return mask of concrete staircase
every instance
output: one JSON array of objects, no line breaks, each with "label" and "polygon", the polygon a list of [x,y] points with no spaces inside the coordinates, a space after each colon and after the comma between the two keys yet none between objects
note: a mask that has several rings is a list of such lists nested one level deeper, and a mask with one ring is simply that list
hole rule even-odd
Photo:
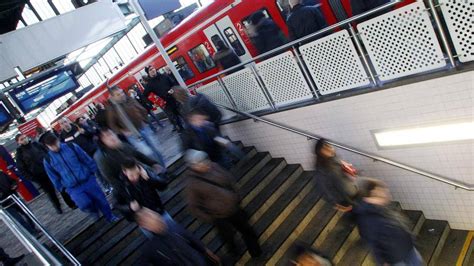
[{"label": "concrete staircase", "polygon": [[[336,265],[376,265],[367,247],[360,239],[357,229],[347,216],[335,210],[321,199],[321,194],[314,182],[314,173],[303,170],[300,165],[289,164],[282,158],[272,158],[268,152],[259,152],[253,147],[244,147],[238,142],[245,152],[245,157],[233,166],[232,171],[238,181],[238,188],[242,197],[241,205],[251,217],[251,223],[258,234],[264,251],[263,256],[257,260],[251,259],[241,239],[240,252],[241,257],[236,261],[230,262],[240,265],[288,265],[289,249],[295,241],[301,241],[311,245],[331,258]],[[134,265],[140,256],[140,248],[144,243],[145,239],[135,224],[122,219],[118,222],[110,225],[102,219],[68,241],[65,246],[85,265]],[[427,220],[421,211],[402,210],[410,219],[412,232],[417,236],[418,249],[428,265],[474,265],[472,234],[467,231],[451,230],[447,221]],[[177,222],[186,227],[203,241],[209,248],[220,256],[226,256],[226,249],[211,225],[202,223],[189,214],[182,193],[184,182],[183,174],[186,167],[181,157],[168,169],[177,177],[170,184],[168,190],[161,195],[167,209]]]}]

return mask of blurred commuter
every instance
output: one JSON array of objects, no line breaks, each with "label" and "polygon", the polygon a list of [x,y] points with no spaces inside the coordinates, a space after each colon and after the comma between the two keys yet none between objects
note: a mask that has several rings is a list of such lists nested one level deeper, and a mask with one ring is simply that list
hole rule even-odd
[{"label": "blurred commuter", "polygon": [[47,174],[44,168],[43,160],[47,155],[48,151],[46,147],[39,143],[30,140],[27,135],[19,134],[14,137],[18,145],[15,161],[16,161],[17,167],[21,176],[40,185],[40,186],[46,194],[53,205],[58,214],[62,213],[60,201],[57,196],[56,191]]},{"label": "blurred commuter", "polygon": [[354,205],[353,211],[361,238],[367,241],[378,265],[405,265],[414,266],[423,265],[422,258],[416,249],[413,237],[408,226],[407,219],[397,210],[390,207],[391,199],[390,192],[384,183],[380,181],[369,179],[364,179],[360,184],[360,201]]},{"label": "blurred commuter", "polygon": [[209,121],[213,123],[217,128],[220,123],[223,116],[217,106],[210,101],[207,97],[202,94],[191,95],[186,89],[179,87],[174,88],[173,96],[180,104],[180,112],[186,117],[194,110],[200,110],[208,116]]},{"label": "blurred commuter", "polygon": [[97,110],[96,113],[95,118],[95,122],[98,126],[99,128],[102,127],[106,127],[107,125],[107,120],[106,109],[103,103],[99,102],[95,104]]},{"label": "blurred commuter", "polygon": [[334,147],[329,144],[324,139],[320,139],[315,146],[315,153],[317,157],[316,162],[316,175],[318,186],[323,190],[323,197],[327,202],[336,206],[336,208],[342,211],[350,211],[358,191],[355,181],[355,174],[351,166],[339,159],[336,155]]},{"label": "blurred commuter", "polygon": [[173,92],[172,88],[178,85],[175,81],[168,76],[157,72],[156,68],[149,66],[144,69],[148,75],[146,87],[144,94],[146,99],[152,93],[164,100],[166,104],[164,108],[166,113],[176,126],[175,130],[182,131],[183,129],[182,121],[182,117],[179,111],[179,105],[177,101],[172,97]]},{"label": "blurred commuter", "polygon": [[103,213],[106,219],[110,222],[116,221],[117,217],[113,215],[108,202],[103,192],[96,181],[95,173],[97,172],[97,167],[93,159],[83,150],[77,145],[73,143],[61,143],[56,136],[50,134],[45,137],[45,144],[50,150],[47,157],[45,157],[44,162],[45,169],[55,187],[59,191],[66,190],[81,211],[87,212],[98,218],[99,211]]},{"label": "blurred commuter", "polygon": [[328,26],[322,14],[317,7],[313,6],[305,6],[302,4],[302,0],[288,0],[291,8],[291,13],[287,20],[287,23],[289,31],[289,36],[291,40],[295,40],[318,31]]},{"label": "blurred commuter", "polygon": [[85,134],[92,136],[96,136],[98,132],[98,127],[96,123],[89,119],[81,116],[82,117],[78,117],[75,121],[75,124],[82,129],[83,129]]},{"label": "blurred commuter", "polygon": [[[241,63],[240,59],[233,49],[228,47],[223,41],[219,39],[216,43],[216,47],[217,51],[215,53],[213,57],[214,62],[215,62],[220,70],[224,70],[232,67],[237,65]],[[228,74],[241,70],[244,67],[239,67],[241,68],[236,69],[231,72],[226,73]]]},{"label": "blurred commuter", "polygon": [[68,142],[72,142],[76,144],[90,156],[92,157],[98,147],[94,141],[94,133],[88,132],[74,124],[66,117],[62,117],[59,121],[60,126],[62,130],[60,136],[61,140],[66,143]]},{"label": "blurred commuter", "polygon": [[300,243],[296,243],[292,249],[291,259],[289,264],[297,266],[329,266],[333,265],[330,260],[322,255],[317,251],[313,249],[310,245]]},{"label": "blurred commuter", "polygon": [[136,100],[129,97],[125,94],[123,90],[116,86],[110,88],[110,104],[107,110],[107,121],[110,128],[116,132],[121,134],[126,137],[129,143],[141,152],[157,161],[163,166],[166,166],[161,151],[161,145],[157,137],[148,124],[147,116],[147,112]]},{"label": "blurred commuter", "polygon": [[[8,200],[0,204],[0,208],[4,209],[7,212],[17,221],[29,232],[35,236],[38,236],[39,232],[36,228],[34,223],[24,212],[18,205],[11,200]],[[16,181],[12,179],[6,174],[0,170],[0,202],[12,195],[16,195],[17,183]]]},{"label": "blurred commuter", "polygon": [[[361,14],[371,10],[379,6],[389,3],[392,0],[352,0],[350,1],[351,5],[352,13],[353,16]],[[382,13],[380,13],[371,16],[365,19],[369,19],[372,18],[381,14]]]},{"label": "blurred commuter", "polygon": [[252,15],[250,19],[252,24],[255,36],[252,38],[253,42],[260,54],[267,52],[281,46],[286,43],[286,38],[281,30],[272,19],[266,17],[262,11],[258,11]]},{"label": "blurred commuter", "polygon": [[[133,99],[137,100],[145,109],[150,117],[157,123],[159,127],[163,128],[164,127],[161,123],[160,121],[153,112],[154,107],[152,103],[147,99],[145,97],[141,90],[138,88],[130,88],[128,91],[128,95]],[[149,124],[152,125],[152,123]]]},{"label": "blurred commuter", "polygon": [[138,151],[132,146],[120,140],[116,133],[107,128],[101,128],[99,136],[99,151],[94,155],[94,159],[96,162],[100,172],[113,186],[116,186],[117,182],[120,182],[121,168],[122,162],[127,158],[132,158],[144,165],[152,168],[158,174],[163,170],[159,163]]},{"label": "blurred commuter", "polygon": [[252,257],[259,257],[262,252],[261,248],[258,242],[258,237],[250,225],[246,214],[239,205],[239,196],[235,189],[235,181],[233,176],[218,165],[210,161],[206,153],[201,151],[193,150],[187,150],[185,158],[186,162],[189,164],[190,168],[187,178],[187,183],[186,188],[188,205],[191,211],[197,218],[215,225],[220,235],[228,246],[233,254],[237,255],[237,250],[235,242],[233,228],[241,233],[249,252]]},{"label": "blurred commuter", "polygon": [[25,256],[26,255],[21,255],[17,257],[10,257],[0,246],[0,262],[5,266],[13,266],[15,265],[22,260]]}]

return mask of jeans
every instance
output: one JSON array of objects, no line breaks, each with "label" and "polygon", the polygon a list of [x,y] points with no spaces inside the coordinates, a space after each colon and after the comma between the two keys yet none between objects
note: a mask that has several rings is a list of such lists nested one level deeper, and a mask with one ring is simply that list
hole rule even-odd
[{"label": "jeans", "polygon": [[109,204],[102,190],[98,184],[95,178],[90,178],[87,182],[73,188],[68,188],[67,191],[70,196],[80,210],[86,212],[90,213],[97,216],[100,210],[108,221],[112,221],[116,218],[113,214]]},{"label": "jeans", "polygon": [[147,124],[139,130],[140,136],[131,136],[127,137],[127,139],[131,145],[135,147],[139,151],[147,156],[151,157],[158,162],[162,166],[166,166],[162,155],[160,151],[161,145],[155,134],[151,128]]},{"label": "jeans", "polygon": [[411,252],[408,255],[403,261],[392,264],[392,266],[421,266],[423,265],[423,261],[421,256],[417,250],[415,249],[417,248],[413,248]]}]

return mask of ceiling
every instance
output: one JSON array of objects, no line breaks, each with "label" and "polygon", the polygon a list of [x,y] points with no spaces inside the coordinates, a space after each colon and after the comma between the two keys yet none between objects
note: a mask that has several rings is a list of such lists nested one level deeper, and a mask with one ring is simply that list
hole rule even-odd
[{"label": "ceiling", "polygon": [[16,29],[19,20],[20,20],[22,12],[27,0],[0,0],[0,35],[14,30]]}]

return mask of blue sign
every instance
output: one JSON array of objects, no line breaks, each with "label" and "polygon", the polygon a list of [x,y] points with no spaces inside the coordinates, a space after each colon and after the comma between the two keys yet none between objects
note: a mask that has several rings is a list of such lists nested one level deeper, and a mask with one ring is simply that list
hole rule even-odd
[{"label": "blue sign", "polygon": [[153,19],[162,15],[173,11],[180,8],[181,6],[180,1],[178,0],[164,0],[160,1],[156,0],[140,0],[138,1],[145,14],[145,17],[149,20]]},{"label": "blue sign", "polygon": [[18,86],[8,93],[11,97],[18,105],[23,112],[27,113],[35,109],[45,105],[70,92],[78,88],[79,84],[73,73],[70,69],[63,69],[58,69],[43,76],[34,79],[24,84]]},{"label": "blue sign", "polygon": [[7,124],[13,120],[13,118],[9,112],[7,110],[3,104],[0,104],[0,127],[2,127]]}]

